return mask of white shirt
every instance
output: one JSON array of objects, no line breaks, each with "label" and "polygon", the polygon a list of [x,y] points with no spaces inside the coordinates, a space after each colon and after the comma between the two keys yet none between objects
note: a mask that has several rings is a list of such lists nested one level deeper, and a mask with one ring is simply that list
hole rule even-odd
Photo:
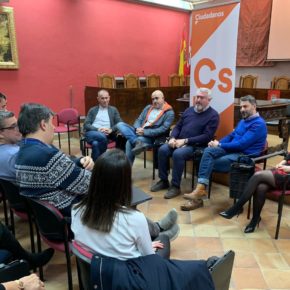
[{"label": "white shirt", "polygon": [[110,123],[110,121],[108,111],[108,107],[104,108],[100,106],[99,105],[99,109],[94,121],[92,125],[93,126],[96,128],[111,128]]},{"label": "white shirt", "polygon": [[156,119],[162,110],[160,109],[158,109],[154,108],[150,113],[148,117],[147,121],[144,125],[143,127],[151,126],[151,125]]},{"label": "white shirt", "polygon": [[74,237],[76,241],[81,243],[97,253],[107,256],[116,258],[121,260],[125,260],[154,253],[150,236],[147,222],[144,214],[135,210],[130,210],[126,212],[117,212],[111,231],[107,233],[92,229],[82,224],[81,219],[81,215],[82,209],[78,208],[79,209],[72,209],[72,221],[71,228],[74,234]]}]

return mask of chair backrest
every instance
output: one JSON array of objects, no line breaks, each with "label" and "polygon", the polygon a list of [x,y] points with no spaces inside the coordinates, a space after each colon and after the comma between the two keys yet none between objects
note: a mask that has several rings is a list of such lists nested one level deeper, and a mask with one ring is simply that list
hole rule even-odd
[{"label": "chair backrest", "polygon": [[73,125],[77,124],[80,125],[80,118],[79,114],[77,110],[73,108],[68,108],[61,110],[57,115],[57,119],[58,125],[60,124]]},{"label": "chair backrest", "polygon": [[151,75],[147,75],[146,78],[146,86],[149,87],[160,87],[160,76],[156,74],[149,74]]},{"label": "chair backrest", "polygon": [[8,181],[1,179],[0,180],[0,185],[2,189],[2,194],[4,194],[6,199],[10,202],[9,203],[10,208],[20,211],[26,212],[26,208],[25,198],[19,194],[19,187]]},{"label": "chair backrest", "polygon": [[52,205],[45,201],[38,200],[29,198],[27,198],[30,207],[34,217],[40,233],[43,237],[49,240],[66,241],[68,240],[68,231],[67,224],[63,216],[59,211],[59,210]]},{"label": "chair backrest", "polygon": [[115,77],[114,75],[107,74],[103,73],[105,74],[99,74],[98,77],[98,83],[100,87],[105,88],[116,88],[116,84]]},{"label": "chair backrest", "polygon": [[124,76],[124,87],[127,88],[139,88],[140,86],[139,77],[134,74],[130,74],[132,73],[125,75]]},{"label": "chair backrest", "polygon": [[245,76],[241,76],[240,79],[239,87],[242,88],[256,88],[257,84],[257,80],[258,78],[257,76],[249,75],[243,75]]},{"label": "chair backrest", "polygon": [[288,90],[290,86],[290,78],[286,76],[280,76],[278,77],[274,77],[272,82],[271,85],[273,89]]},{"label": "chair backrest", "polygon": [[180,75],[176,74],[172,74],[170,75],[169,76],[169,86],[173,87],[174,86],[182,86],[182,77]]}]

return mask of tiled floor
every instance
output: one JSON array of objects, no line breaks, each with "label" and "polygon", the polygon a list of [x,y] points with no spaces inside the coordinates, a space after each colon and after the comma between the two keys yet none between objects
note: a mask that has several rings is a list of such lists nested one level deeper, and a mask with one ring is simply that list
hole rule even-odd
[{"label": "tiled floor", "polygon": [[[140,210],[153,219],[158,220],[169,210],[174,207],[178,210],[181,230],[178,238],[171,244],[171,257],[178,259],[203,259],[213,255],[221,255],[229,249],[235,250],[236,254],[230,289],[264,290],[269,289],[275,290],[290,289],[290,207],[285,205],[284,209],[279,241],[273,238],[277,219],[277,203],[267,200],[262,213],[262,220],[258,229],[253,234],[244,234],[243,230],[248,221],[245,213],[230,220],[226,220],[220,217],[217,213],[231,205],[232,201],[228,197],[228,187],[213,183],[211,200],[205,201],[205,207],[189,212],[183,212],[178,209],[184,198],[180,197],[169,200],[163,199],[164,191],[156,193],[150,193],[149,189],[152,183],[152,163],[148,162],[145,170],[143,166],[143,159],[137,159],[133,168],[133,174],[134,184],[153,196],[152,200],[139,206]],[[59,290],[66,289],[66,276],[64,255],[56,253],[49,265],[45,267],[46,289],[51,290]],[[30,245],[26,230],[25,222],[17,221],[17,238],[26,246]],[[191,182],[189,174],[182,182],[182,191],[188,193],[191,189]],[[74,287],[78,290],[75,262],[72,257],[74,273]],[[76,139],[73,153],[78,154],[78,143]],[[270,144],[276,142],[276,137],[270,137]],[[279,158],[271,160],[268,164],[275,164]]]}]

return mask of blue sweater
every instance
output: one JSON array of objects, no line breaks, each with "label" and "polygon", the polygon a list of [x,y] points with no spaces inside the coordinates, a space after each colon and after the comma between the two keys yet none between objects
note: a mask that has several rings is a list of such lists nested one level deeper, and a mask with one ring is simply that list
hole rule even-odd
[{"label": "blue sweater", "polygon": [[70,207],[75,201],[79,199],[81,195],[87,194],[91,175],[91,172],[81,168],[67,156],[52,145],[48,145],[36,139],[23,139],[20,148],[16,161],[16,178],[20,185],[20,193],[25,196],[47,201],[52,204],[60,210]]},{"label": "blue sweater", "polygon": [[240,121],[234,131],[220,140],[220,146],[228,152],[240,152],[247,155],[258,156],[260,155],[264,148],[266,143],[267,133],[267,129],[265,121],[259,116],[256,117]]},{"label": "blue sweater", "polygon": [[219,114],[213,108],[209,107],[206,111],[199,113],[195,112],[194,107],[190,107],[185,110],[180,119],[177,123],[172,132],[171,136],[177,139],[183,139],[188,138],[188,144],[190,145],[207,146],[208,142],[212,140],[213,138],[219,123]]}]

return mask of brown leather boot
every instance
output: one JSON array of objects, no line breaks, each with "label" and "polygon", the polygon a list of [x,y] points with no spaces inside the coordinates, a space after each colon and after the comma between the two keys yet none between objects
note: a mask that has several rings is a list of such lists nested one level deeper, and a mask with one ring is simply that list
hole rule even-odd
[{"label": "brown leather boot", "polygon": [[197,184],[196,188],[193,192],[188,194],[184,194],[183,196],[185,199],[192,200],[201,199],[207,196],[206,187],[204,184],[199,184],[201,183]]}]

